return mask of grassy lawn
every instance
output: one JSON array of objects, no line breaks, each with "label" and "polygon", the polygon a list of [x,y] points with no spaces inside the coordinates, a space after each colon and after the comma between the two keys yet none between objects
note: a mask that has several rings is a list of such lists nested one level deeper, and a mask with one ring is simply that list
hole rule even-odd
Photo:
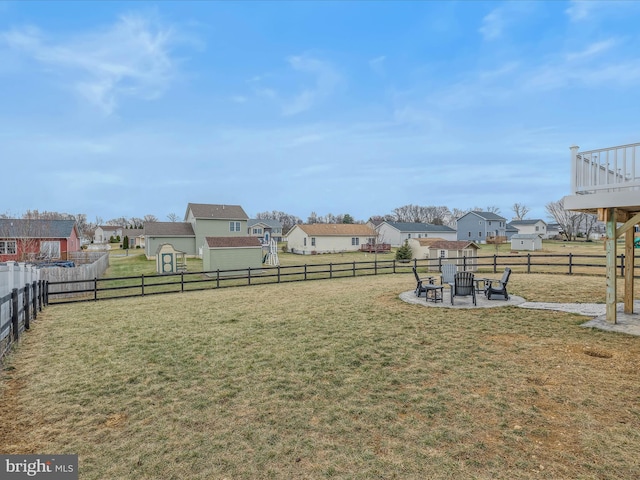
[{"label": "grassy lawn", "polygon": [[[587,318],[565,313],[508,307],[471,310],[438,309],[403,303],[397,295],[416,286],[411,276],[402,274],[289,284],[268,285],[49,307],[43,311],[16,351],[9,356],[2,375],[0,450],[4,453],[79,453],[81,479],[258,479],[270,478],[527,479],[635,479],[640,468],[640,343],[639,338],[578,327]],[[604,277],[513,274],[510,291],[531,301],[604,302]]]}]

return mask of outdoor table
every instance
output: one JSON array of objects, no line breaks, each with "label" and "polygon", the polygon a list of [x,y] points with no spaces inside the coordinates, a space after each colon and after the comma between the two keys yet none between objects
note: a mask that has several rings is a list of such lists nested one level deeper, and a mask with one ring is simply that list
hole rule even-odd
[{"label": "outdoor table", "polygon": [[425,290],[425,300],[434,302],[434,303],[443,301],[443,285],[427,284],[422,286]]}]

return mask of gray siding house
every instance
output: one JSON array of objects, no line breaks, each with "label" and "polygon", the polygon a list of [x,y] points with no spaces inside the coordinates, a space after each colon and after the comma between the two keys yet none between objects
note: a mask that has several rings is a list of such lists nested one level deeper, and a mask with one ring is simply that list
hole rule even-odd
[{"label": "gray siding house", "polygon": [[496,237],[503,237],[506,241],[506,219],[499,215],[489,212],[472,211],[457,219],[457,240],[472,241],[478,243],[486,243],[488,239]]},{"label": "gray siding house", "polygon": [[439,238],[445,240],[456,240],[456,231],[448,226],[419,223],[395,222],[389,222],[385,221],[376,226],[375,229],[378,233],[378,243],[388,243],[392,246],[397,247],[403,245],[405,241],[410,239],[431,238]]},{"label": "gray siding house", "polygon": [[164,244],[168,244],[172,245],[174,249],[184,253],[187,256],[196,256],[195,237],[192,224],[184,222],[146,222],[144,226],[145,248],[145,254],[148,259],[154,258],[159,248]]},{"label": "gray siding house", "polygon": [[248,235],[251,236],[257,237],[264,243],[268,243],[272,239],[280,243],[283,239],[283,226],[278,220],[256,219],[249,219],[247,223],[248,227]]}]

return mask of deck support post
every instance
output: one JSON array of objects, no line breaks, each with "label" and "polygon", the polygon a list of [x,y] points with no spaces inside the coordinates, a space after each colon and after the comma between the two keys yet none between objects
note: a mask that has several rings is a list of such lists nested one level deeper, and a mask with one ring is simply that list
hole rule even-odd
[{"label": "deck support post", "polygon": [[616,273],[616,213],[615,208],[603,208],[598,210],[600,220],[606,222],[606,237],[605,241],[606,257],[606,319],[608,323],[617,324],[616,311],[616,298],[617,296]]}]

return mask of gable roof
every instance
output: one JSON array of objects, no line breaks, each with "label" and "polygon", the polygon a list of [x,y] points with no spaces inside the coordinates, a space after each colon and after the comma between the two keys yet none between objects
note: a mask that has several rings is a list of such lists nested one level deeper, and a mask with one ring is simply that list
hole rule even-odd
[{"label": "gable roof", "polygon": [[241,206],[237,205],[200,204],[196,203],[189,203],[185,215],[185,219],[187,218],[190,210],[195,219],[218,219],[241,220],[249,220],[247,215]]},{"label": "gable roof", "polygon": [[123,229],[123,236],[127,236],[130,238],[137,237],[143,235],[144,229]]},{"label": "gable roof", "polygon": [[231,247],[235,248],[262,247],[260,240],[256,237],[252,237],[249,236],[245,237],[205,237],[205,239],[209,248],[227,248]]},{"label": "gable roof", "polygon": [[512,240],[517,239],[535,239],[542,238],[540,234],[514,234],[511,238]]},{"label": "gable roof", "polygon": [[367,225],[361,224],[301,224],[296,226],[291,230],[294,231],[296,227],[299,228],[308,235],[321,236],[366,236],[375,237],[379,234]]},{"label": "gable roof", "polygon": [[0,219],[0,238],[70,238],[75,228],[77,233],[77,228],[75,220],[54,220],[32,219]]},{"label": "gable roof", "polygon": [[452,228],[444,225],[440,225],[420,223],[398,222],[383,222],[402,232],[434,232],[447,233],[445,232],[455,233],[455,230]]},{"label": "gable roof", "polygon": [[121,230],[124,228],[120,226],[107,225],[102,226],[96,227],[101,229],[104,231],[114,231]]},{"label": "gable roof", "polygon": [[249,219],[247,224],[249,228],[259,224],[263,224],[271,228],[282,228],[282,223],[276,220],[266,219]]},{"label": "gable roof", "polygon": [[461,218],[471,214],[474,214],[484,219],[485,220],[494,220],[505,221],[507,220],[503,217],[497,214],[490,212],[473,211],[465,214],[460,217]]},{"label": "gable roof", "polygon": [[544,223],[546,226],[546,222],[545,222],[541,219],[524,219],[522,220],[513,220],[509,223],[514,226],[534,225],[540,222]]},{"label": "gable roof", "polygon": [[479,248],[479,247],[475,242],[462,240],[446,240],[439,238],[421,238],[419,239],[411,239],[418,242],[419,242],[420,246],[424,246],[440,250],[462,250],[470,247]]},{"label": "gable roof", "polygon": [[188,222],[145,222],[143,231],[145,236],[170,236],[174,237],[179,236],[195,236],[193,229],[192,224]]}]

